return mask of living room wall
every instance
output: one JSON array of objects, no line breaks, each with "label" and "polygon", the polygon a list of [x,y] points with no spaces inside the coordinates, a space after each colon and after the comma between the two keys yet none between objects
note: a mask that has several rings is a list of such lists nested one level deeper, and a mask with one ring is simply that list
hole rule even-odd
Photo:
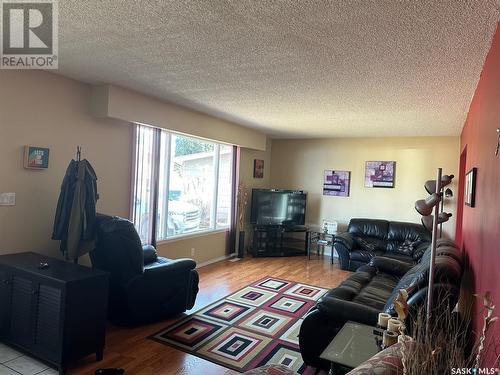
[{"label": "living room wall", "polygon": [[[62,181],[70,160],[76,156],[76,145],[82,146],[82,156],[90,161],[97,173],[100,198],[98,202],[98,211],[128,217],[130,190],[131,140],[131,128],[116,120],[98,120],[89,115],[90,86],[50,73],[39,71],[28,71],[0,70],[0,192],[16,192],[16,206],[0,206],[0,253],[32,251],[58,256],[59,242],[51,240],[56,205]],[[49,169],[40,171],[23,169],[23,147],[28,144],[50,148]]]},{"label": "living room wall", "polygon": [[[499,260],[500,228],[500,154],[495,156],[499,135],[496,130],[500,127],[500,24],[499,23],[476,90],[461,137],[461,151],[465,158],[464,173],[474,167],[477,168],[475,207],[462,206],[463,221],[457,225],[457,232],[461,232],[462,245],[469,258],[474,280],[475,293],[482,294],[490,291],[493,302],[497,307],[494,315],[499,316],[498,307],[500,303],[500,275],[498,269]],[[481,332],[483,321],[482,300],[476,304],[475,325],[475,332]],[[497,357],[500,353],[500,347],[495,351],[489,351],[484,367],[498,366]],[[500,322],[496,321],[489,336],[497,339],[497,345],[500,344]]]},{"label": "living room wall", "polygon": [[[245,246],[248,246],[251,240],[252,227],[250,223],[251,193],[253,188],[270,188],[271,170],[272,165],[271,161],[272,145],[272,140],[268,138],[266,142],[266,150],[262,151],[249,149],[241,149],[240,166],[240,181],[244,183],[248,193],[248,203],[246,208],[244,229],[246,231],[245,242]],[[264,160],[264,174],[263,178],[255,178],[253,174],[254,168],[254,159]]]},{"label": "living room wall", "polygon": [[[277,188],[301,189],[308,191],[306,221],[311,224],[319,224],[325,219],[338,221],[341,229],[345,228],[351,218],[355,217],[378,218],[403,221],[420,222],[420,217],[413,207],[417,199],[425,198],[427,194],[423,187],[424,181],[436,178],[436,168],[442,167],[444,173],[458,175],[459,137],[421,137],[395,138],[349,138],[298,140],[273,140],[271,160],[272,167],[271,186]],[[396,160],[396,176],[394,188],[364,188],[364,175],[365,161],[372,160]],[[323,172],[327,169],[351,171],[350,197],[322,196]],[[455,215],[457,185],[455,180],[450,187],[456,196],[446,201],[445,210]],[[453,238],[455,231],[454,217],[442,227],[445,234]]]},{"label": "living room wall", "polygon": [[[0,206],[0,254],[25,251],[34,251],[57,257],[59,242],[51,240],[55,210],[63,177],[69,161],[75,157],[77,144],[83,147],[83,156],[91,162],[97,172],[100,197],[97,208],[99,212],[128,217],[129,213],[131,164],[132,156],[132,127],[127,121],[92,117],[90,108],[92,89],[90,85],[44,71],[29,71],[1,70],[0,75],[0,165],[0,192],[16,192],[16,206]],[[161,255],[173,258],[191,257],[191,248],[195,249],[194,259],[201,264],[226,256],[226,231],[168,241],[159,245],[158,250]],[[250,186],[269,183],[269,152],[242,149],[241,163],[245,166],[242,176]],[[50,148],[49,170],[39,171],[23,169],[23,147],[28,144]],[[265,158],[267,171],[263,180],[254,180],[248,167],[254,158]],[[198,122],[203,114],[196,112],[192,118]],[[85,257],[81,261],[88,264],[89,258]],[[189,114],[184,110],[185,118],[189,118]]]}]

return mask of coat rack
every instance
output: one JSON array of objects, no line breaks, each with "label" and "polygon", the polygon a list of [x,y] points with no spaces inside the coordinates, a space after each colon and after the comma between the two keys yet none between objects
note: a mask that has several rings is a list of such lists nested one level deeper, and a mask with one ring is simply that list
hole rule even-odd
[{"label": "coat rack", "polygon": [[[81,146],[77,146],[76,159],[77,162],[80,162],[81,160]],[[78,257],[76,257],[73,261],[74,264],[78,264]]]}]

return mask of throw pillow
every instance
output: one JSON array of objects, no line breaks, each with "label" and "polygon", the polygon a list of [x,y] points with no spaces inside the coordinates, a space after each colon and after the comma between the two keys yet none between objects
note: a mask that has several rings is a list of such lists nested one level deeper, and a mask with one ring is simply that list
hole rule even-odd
[{"label": "throw pillow", "polygon": [[420,241],[416,241],[406,240],[396,248],[395,252],[401,254],[409,256],[412,256],[414,251],[416,248],[420,243]]},{"label": "throw pillow", "polygon": [[355,237],[355,239],[357,246],[363,250],[372,252],[376,250],[377,248],[377,244],[375,243],[360,237]]},{"label": "throw pillow", "polygon": [[380,352],[351,371],[346,374],[349,375],[379,375],[377,374],[394,375],[401,374],[403,370],[401,352],[401,344],[398,343],[387,348]]}]

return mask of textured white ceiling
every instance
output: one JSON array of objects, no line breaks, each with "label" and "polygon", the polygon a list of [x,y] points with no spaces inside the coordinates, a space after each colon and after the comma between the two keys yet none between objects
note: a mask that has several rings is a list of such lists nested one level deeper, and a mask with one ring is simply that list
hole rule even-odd
[{"label": "textured white ceiling", "polygon": [[281,0],[208,0],[202,1],[64,0],[59,2],[60,42],[59,66],[61,74],[92,83],[113,83],[257,128],[277,137],[379,136],[459,135],[500,15],[500,0],[421,0],[321,1]]}]

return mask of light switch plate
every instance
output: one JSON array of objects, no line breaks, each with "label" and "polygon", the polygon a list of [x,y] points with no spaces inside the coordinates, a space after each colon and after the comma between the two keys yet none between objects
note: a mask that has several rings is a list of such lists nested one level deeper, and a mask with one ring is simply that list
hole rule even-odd
[{"label": "light switch plate", "polygon": [[0,206],[13,206],[15,205],[16,197],[16,193],[12,192],[8,192],[10,193],[0,193]]}]

